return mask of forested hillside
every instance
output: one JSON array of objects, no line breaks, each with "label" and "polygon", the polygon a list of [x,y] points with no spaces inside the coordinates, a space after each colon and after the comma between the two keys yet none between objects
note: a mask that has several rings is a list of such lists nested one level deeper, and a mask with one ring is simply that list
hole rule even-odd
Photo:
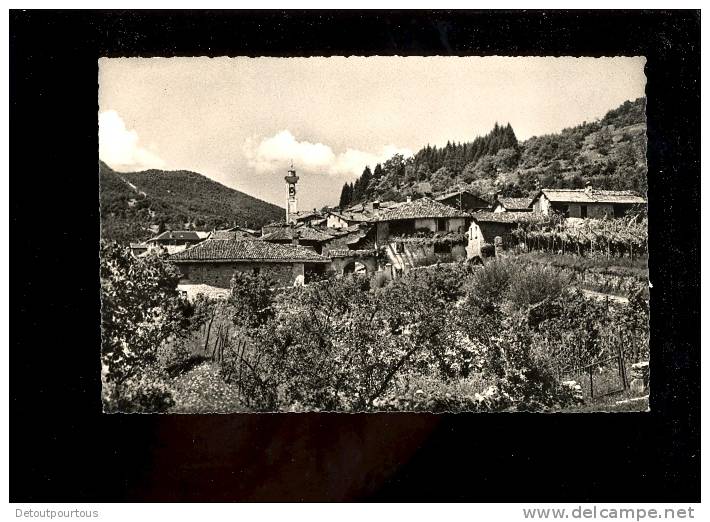
[{"label": "forested hillside", "polygon": [[154,235],[156,230],[189,228],[207,229],[238,225],[257,228],[269,222],[283,218],[284,209],[227,187],[194,172],[152,170],[128,173],[117,173],[101,161],[99,171],[100,181],[101,234],[103,238],[122,242],[139,241]]},{"label": "forested hillside", "polygon": [[599,121],[581,124],[554,134],[534,137],[522,142],[517,140],[513,127],[496,125],[489,134],[466,143],[447,143],[446,147],[426,146],[409,159],[397,155],[372,170],[368,166],[354,183],[345,184],[341,192],[340,207],[366,200],[401,200],[407,196],[430,192],[435,194],[456,188],[466,188],[479,195],[490,198],[497,192],[507,196],[518,197],[529,195],[539,188],[581,188],[588,180],[597,188],[625,190],[634,190],[645,194],[647,188],[645,98],[638,98],[610,111]]}]

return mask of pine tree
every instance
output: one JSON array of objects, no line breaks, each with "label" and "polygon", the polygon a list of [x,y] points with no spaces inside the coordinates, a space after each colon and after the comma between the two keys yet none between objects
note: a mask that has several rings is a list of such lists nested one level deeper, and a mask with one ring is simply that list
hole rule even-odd
[{"label": "pine tree", "polygon": [[380,163],[378,163],[375,168],[373,174],[373,179],[378,180],[382,177],[383,172],[382,167]]},{"label": "pine tree", "polygon": [[339,209],[343,209],[350,205],[350,201],[352,194],[352,186],[345,182],[342,189],[339,204]]}]

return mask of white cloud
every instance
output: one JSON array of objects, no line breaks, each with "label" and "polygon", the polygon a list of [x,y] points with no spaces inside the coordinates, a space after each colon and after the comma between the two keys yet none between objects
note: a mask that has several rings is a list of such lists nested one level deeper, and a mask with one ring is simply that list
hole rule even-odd
[{"label": "white cloud", "polygon": [[249,138],[244,142],[244,153],[251,167],[260,173],[268,173],[283,170],[292,160],[297,169],[313,172],[321,172],[333,176],[352,177],[360,175],[367,164],[372,168],[378,163],[382,163],[397,153],[407,156],[412,156],[412,151],[391,145],[383,146],[379,152],[367,152],[349,148],[344,152],[335,154],[330,146],[320,143],[312,143],[305,141],[298,141],[294,135],[288,130],[283,130],[271,137],[261,139]]},{"label": "white cloud", "polygon": [[114,169],[134,171],[156,168],[162,168],[166,163],[154,153],[138,145],[139,137],[135,130],[128,130],[119,114],[114,109],[99,113],[99,158]]}]

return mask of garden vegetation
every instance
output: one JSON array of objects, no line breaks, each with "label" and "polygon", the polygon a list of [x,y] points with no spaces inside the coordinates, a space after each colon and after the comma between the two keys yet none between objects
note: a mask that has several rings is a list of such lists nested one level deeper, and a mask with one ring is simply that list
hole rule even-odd
[{"label": "garden vegetation", "polygon": [[581,397],[560,379],[560,369],[602,357],[618,348],[619,334],[634,340],[639,348],[627,357],[647,357],[648,307],[639,292],[624,306],[589,300],[571,288],[557,272],[542,266],[501,260],[487,262],[483,267],[449,264],[416,269],[384,285],[364,276],[329,277],[305,286],[276,290],[264,276],[235,272],[228,300],[198,299],[190,304],[176,291],[177,272],[160,256],[134,258],[123,248],[105,242],[101,255],[104,401],[106,411],[466,411],[555,410],[578,405]]}]

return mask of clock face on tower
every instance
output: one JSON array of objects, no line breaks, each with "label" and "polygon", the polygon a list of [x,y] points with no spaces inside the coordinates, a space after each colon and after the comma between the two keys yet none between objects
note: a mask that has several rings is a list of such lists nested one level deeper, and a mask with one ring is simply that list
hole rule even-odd
[{"label": "clock face on tower", "polygon": [[291,184],[289,186],[289,196],[295,196],[296,192],[295,185]]}]

